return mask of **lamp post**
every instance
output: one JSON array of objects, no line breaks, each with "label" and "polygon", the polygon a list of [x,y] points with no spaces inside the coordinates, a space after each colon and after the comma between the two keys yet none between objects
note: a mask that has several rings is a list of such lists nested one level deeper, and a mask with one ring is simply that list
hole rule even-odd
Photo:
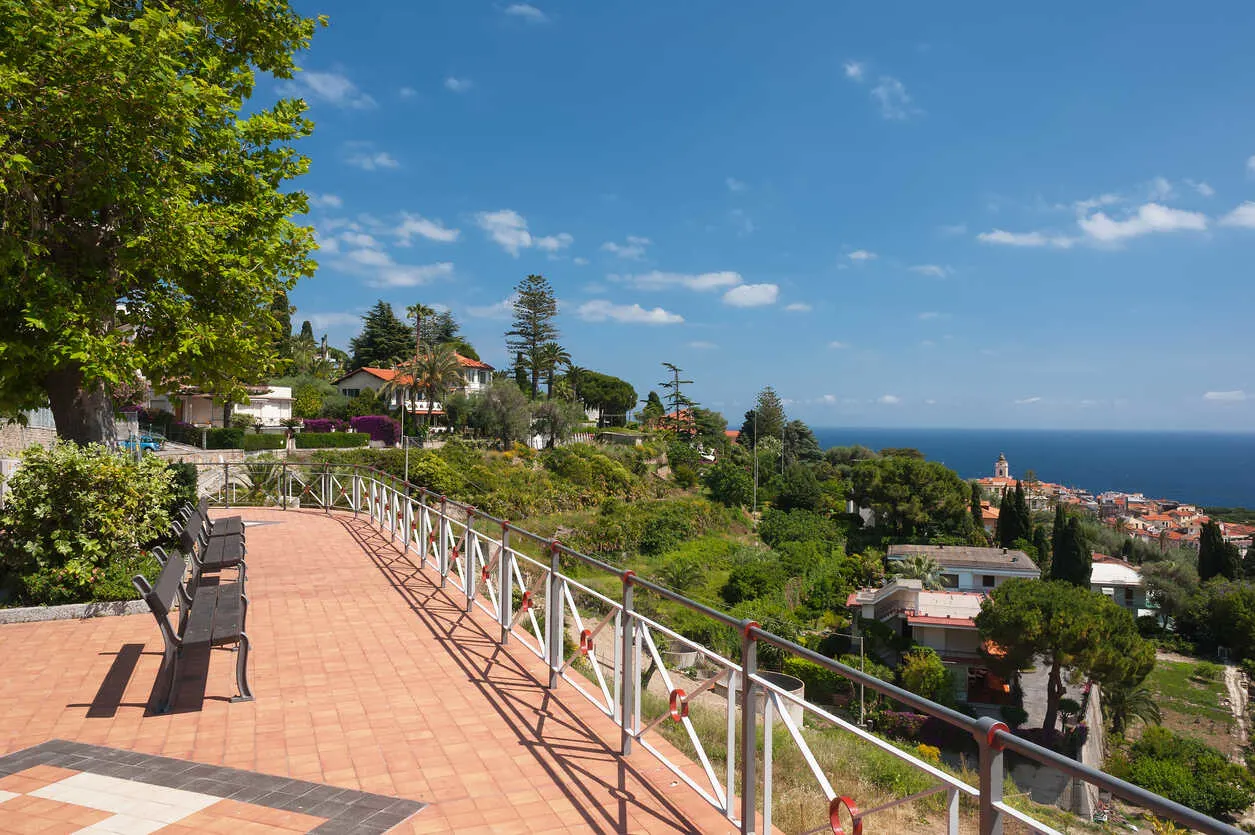
[{"label": "lamp post", "polygon": [[757,505],[758,473],[759,463],[757,453],[757,408],[753,412],[753,442],[752,446],[753,462],[753,471],[754,479],[752,509],[756,513]]}]

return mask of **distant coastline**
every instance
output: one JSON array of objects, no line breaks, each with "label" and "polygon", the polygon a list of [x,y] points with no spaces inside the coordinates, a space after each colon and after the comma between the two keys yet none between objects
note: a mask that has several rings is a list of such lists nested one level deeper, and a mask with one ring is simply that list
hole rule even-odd
[{"label": "distant coastline", "polygon": [[1170,499],[1203,505],[1255,507],[1255,432],[985,429],[914,429],[859,427],[817,427],[813,430],[822,448],[858,444],[873,448],[914,447],[931,459],[942,462],[966,478],[992,475],[994,462],[1000,453],[1007,455],[1013,476],[1021,478],[1030,468],[1038,478],[1098,493],[1108,490],[1139,492],[1149,497]]}]

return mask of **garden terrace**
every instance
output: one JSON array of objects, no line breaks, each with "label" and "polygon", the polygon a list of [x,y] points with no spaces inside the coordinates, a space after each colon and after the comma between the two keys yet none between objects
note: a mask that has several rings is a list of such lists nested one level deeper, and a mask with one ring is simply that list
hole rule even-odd
[{"label": "garden terrace", "polygon": [[[229,704],[233,665],[220,656],[186,664],[172,714],[155,716],[148,708],[160,658],[151,622],[138,616],[0,626],[0,654],[13,662],[0,684],[0,756],[0,793],[0,817],[8,803],[54,819],[58,803],[108,813],[110,792],[132,780],[178,790],[161,814],[188,813],[162,832],[231,828],[222,819],[314,831],[581,831],[810,831],[838,820],[851,832],[850,809],[879,828],[957,833],[960,821],[983,832],[1056,830],[1001,798],[1005,750],[1060,768],[1205,832],[1237,831],[1026,742],[991,720],[974,721],[650,583],[441,498],[361,468],[284,467],[269,472],[228,464],[207,467],[200,484],[214,502],[237,505],[249,527],[249,633],[258,648],[250,675],[256,702]],[[791,656],[813,662],[969,734],[980,750],[980,774],[965,780],[796,697],[756,665]],[[691,644],[637,609],[650,596],[669,599],[735,633],[742,647],[735,661]],[[618,575],[623,593],[615,598],[594,592],[570,575],[575,566]],[[878,763],[892,779],[878,787],[855,781],[837,756]]]}]

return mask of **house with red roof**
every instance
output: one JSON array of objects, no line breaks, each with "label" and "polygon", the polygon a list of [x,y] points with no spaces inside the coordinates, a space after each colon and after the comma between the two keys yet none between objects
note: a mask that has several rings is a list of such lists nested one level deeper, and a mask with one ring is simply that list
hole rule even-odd
[{"label": "house with red roof", "polygon": [[[393,380],[398,373],[395,369],[363,367],[341,377],[333,382],[340,394],[349,398],[357,397],[363,390],[368,389],[378,392],[385,384]],[[489,364],[454,353],[462,371],[465,382],[459,390],[468,394],[481,393],[491,382],[494,368]],[[440,402],[428,403],[424,400],[419,400],[414,408],[418,414],[443,414],[443,406]],[[400,407],[405,397],[398,390],[393,397],[392,407]],[[401,374],[400,385],[410,384],[409,375]]]}]

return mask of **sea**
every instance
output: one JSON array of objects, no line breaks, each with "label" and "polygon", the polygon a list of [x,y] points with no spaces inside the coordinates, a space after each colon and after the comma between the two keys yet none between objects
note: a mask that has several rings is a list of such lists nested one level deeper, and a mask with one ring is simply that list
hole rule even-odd
[{"label": "sea", "polygon": [[993,475],[998,454],[1006,454],[1013,478],[1033,470],[1037,479],[1097,493],[1114,490],[1202,505],[1255,508],[1255,433],[1140,431],[976,429],[843,428],[829,427],[812,429],[822,448],[859,444],[870,448],[911,447],[955,470],[963,479]]}]

